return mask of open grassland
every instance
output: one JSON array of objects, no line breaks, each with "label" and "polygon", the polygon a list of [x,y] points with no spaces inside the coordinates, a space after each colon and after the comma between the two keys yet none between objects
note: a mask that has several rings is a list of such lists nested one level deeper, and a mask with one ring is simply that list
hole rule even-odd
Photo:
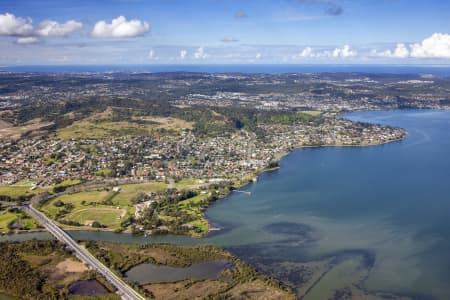
[{"label": "open grassland", "polygon": [[148,122],[153,125],[153,128],[160,129],[175,130],[188,129],[192,129],[193,127],[193,123],[181,119],[170,117],[146,116],[148,117],[135,117],[134,120]]},{"label": "open grassland", "polygon": [[74,212],[78,209],[83,209],[89,206],[100,206],[102,201],[108,196],[109,192],[107,191],[91,191],[87,192],[84,192],[69,194],[62,195],[44,204],[40,209],[47,214],[50,218],[56,218],[57,213],[64,207],[59,207],[55,205],[58,201],[62,201],[65,204],[70,204],[74,206]]},{"label": "open grassland", "polygon": [[[172,283],[148,284],[143,286],[146,291],[151,292],[155,299],[173,300],[182,299],[203,299],[216,294],[223,290],[227,288],[227,283],[217,280],[204,280],[200,281],[192,280],[183,280],[176,282]],[[248,299],[247,297],[242,299]]]},{"label": "open grassland", "polygon": [[109,228],[118,228],[122,219],[126,214],[127,211],[124,209],[119,209],[100,207],[95,208],[89,208],[81,209],[67,215],[66,219],[74,221],[79,223],[83,225],[89,226],[95,221]]},{"label": "open grassland", "polygon": [[65,180],[54,186],[57,187],[67,187],[77,185],[81,183],[81,180],[77,179],[69,179]]},{"label": "open grassland", "polygon": [[24,133],[42,130],[46,127],[54,123],[48,122],[43,122],[39,119],[35,119],[26,123],[21,126],[13,126],[13,124],[0,120],[0,140],[16,140],[20,138]]},{"label": "open grassland", "polygon": [[[2,207],[0,210],[0,232],[4,233],[5,232],[10,232],[14,230],[31,230],[35,229],[39,226],[36,221],[25,213],[25,212],[18,208],[13,208],[11,209],[7,207]],[[16,223],[15,228],[11,228],[10,225]]]},{"label": "open grassland", "polygon": [[178,131],[184,128],[192,128],[193,124],[179,119],[169,117],[165,118],[161,117],[141,117],[137,118],[133,118],[131,121],[112,121],[109,119],[102,119],[93,120],[90,118],[78,121],[67,127],[61,129],[56,133],[57,137],[64,139],[76,139],[87,138],[100,139],[112,137],[131,136],[147,136],[152,134],[154,130]]},{"label": "open grassland", "polygon": [[301,111],[301,113],[310,115],[311,116],[315,116],[313,117],[321,115],[321,112],[319,111],[311,110],[307,110],[305,111]]},{"label": "open grassland", "polygon": [[0,213],[0,232],[5,232],[9,231],[8,225],[18,219],[19,217],[16,213],[12,213],[4,211],[3,211],[1,212]]},{"label": "open grassland", "polygon": [[199,180],[192,178],[186,178],[174,183],[174,187],[177,189],[181,190],[182,189],[192,189],[197,187],[201,185],[199,181]]},{"label": "open grassland", "polygon": [[75,222],[82,226],[90,226],[95,222],[99,223],[109,230],[115,230],[120,228],[121,223],[125,218],[134,214],[135,208],[133,203],[133,199],[142,193],[148,194],[161,191],[167,188],[167,184],[158,182],[147,182],[149,183],[131,184],[120,185],[120,191],[116,192],[111,190],[107,190],[87,191],[61,195],[43,204],[40,209],[51,218],[56,219],[62,222]]},{"label": "open grassland", "polygon": [[159,192],[164,190],[168,187],[166,183],[158,182],[148,182],[150,183],[128,184],[124,185],[120,185],[121,190],[112,199],[113,203],[119,205],[129,205],[131,200],[139,194],[142,193],[146,193],[146,194],[154,192]]},{"label": "open grassland", "polygon": [[11,185],[0,185],[0,196],[5,196],[15,200],[22,196],[30,196],[46,191],[46,189],[40,188],[33,188],[33,182],[27,181],[20,181],[15,184]]},{"label": "open grassland", "polygon": [[187,224],[194,225],[198,230],[196,231],[192,230],[189,232],[191,236],[196,237],[200,237],[206,234],[209,228],[208,223],[206,219],[203,214],[203,209],[204,211],[205,204],[204,204],[207,199],[209,195],[205,194],[201,194],[194,197],[181,201],[177,204],[177,208],[179,211],[183,211],[192,216],[195,220]]}]

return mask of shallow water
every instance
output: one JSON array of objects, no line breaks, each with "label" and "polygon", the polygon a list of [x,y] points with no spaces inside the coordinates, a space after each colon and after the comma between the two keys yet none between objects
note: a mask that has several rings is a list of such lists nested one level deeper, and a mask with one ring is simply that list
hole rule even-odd
[{"label": "shallow water", "polygon": [[142,243],[147,242],[173,242],[178,244],[211,243],[224,246],[262,270],[271,274],[294,286],[301,281],[295,269],[301,263],[328,260],[333,262],[332,267],[314,287],[308,290],[305,300],[319,294],[326,298],[335,290],[356,282],[366,292],[382,291],[410,296],[417,299],[450,299],[450,111],[437,111],[411,110],[407,111],[385,111],[353,113],[347,116],[351,119],[398,126],[407,129],[409,135],[402,141],[379,146],[364,147],[308,148],[296,150],[282,160],[278,171],[262,174],[257,183],[244,187],[252,194],[235,193],[217,203],[207,211],[208,219],[226,229],[202,240],[169,236],[152,238],[136,237],[122,234],[86,232],[72,232],[74,238]]},{"label": "shallow water", "polygon": [[74,295],[91,296],[95,295],[108,293],[108,290],[96,280],[84,280],[82,281],[78,281],[70,285],[69,290],[70,293]]},{"label": "shallow water", "polygon": [[[405,140],[380,146],[345,148],[310,148],[297,150],[282,160],[278,171],[263,174],[258,182],[246,188],[252,195],[235,194],[208,210],[208,216],[217,224],[226,224],[233,229],[212,239],[217,242],[236,249],[241,256],[255,262],[266,259],[273,261],[305,261],[351,251],[359,251],[374,261],[366,267],[371,271],[362,282],[365,289],[406,294],[419,298],[431,296],[441,299],[450,299],[450,111],[390,111],[353,113],[347,117],[353,119],[399,126],[407,129],[409,134]],[[311,227],[308,239],[304,235],[286,234],[286,230],[279,230],[278,234],[264,229],[267,224],[281,222],[294,227],[298,223]]]},{"label": "shallow water", "polygon": [[126,278],[134,282],[142,284],[169,282],[173,282],[188,279],[216,279],[224,269],[231,267],[229,260],[215,260],[206,262],[192,264],[191,266],[185,267],[179,267],[163,266],[147,263],[136,266],[126,272]]}]

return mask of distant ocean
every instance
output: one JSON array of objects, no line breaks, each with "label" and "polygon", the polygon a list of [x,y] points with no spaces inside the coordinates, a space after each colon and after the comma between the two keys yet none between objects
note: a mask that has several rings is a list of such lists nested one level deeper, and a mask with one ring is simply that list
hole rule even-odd
[{"label": "distant ocean", "polygon": [[293,73],[349,73],[404,74],[431,74],[437,76],[450,77],[450,65],[316,65],[285,65],[281,64],[259,65],[252,64],[250,65],[201,65],[185,64],[183,65],[78,65],[26,66],[0,66],[0,71],[20,72],[59,73],[97,73],[120,72],[179,72],[177,71],[190,72],[221,73],[265,73],[270,74]]}]

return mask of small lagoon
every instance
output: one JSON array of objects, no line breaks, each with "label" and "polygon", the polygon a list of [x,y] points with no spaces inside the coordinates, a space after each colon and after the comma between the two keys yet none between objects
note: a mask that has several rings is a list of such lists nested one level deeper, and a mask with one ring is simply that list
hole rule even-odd
[{"label": "small lagoon", "polygon": [[199,280],[204,279],[214,279],[218,278],[221,272],[226,269],[232,267],[232,264],[227,260],[221,259],[223,260],[217,260],[198,263],[193,264],[187,267],[175,267],[158,265],[147,263],[136,266],[126,272],[126,278],[134,282],[141,284],[173,282],[189,279]]}]

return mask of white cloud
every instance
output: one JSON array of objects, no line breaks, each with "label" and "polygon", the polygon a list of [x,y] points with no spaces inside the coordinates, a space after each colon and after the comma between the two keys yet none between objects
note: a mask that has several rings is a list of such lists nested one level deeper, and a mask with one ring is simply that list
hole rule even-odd
[{"label": "white cloud", "polygon": [[314,51],[314,49],[310,47],[306,47],[299,53],[292,56],[293,59],[317,58],[347,58],[356,57],[358,54],[356,50],[352,50],[349,45],[344,45],[343,47],[339,48],[335,48],[334,50],[330,50]]},{"label": "white cloud", "polygon": [[298,57],[302,58],[306,58],[315,57],[316,55],[311,47],[305,47],[298,55],[294,56],[294,58]]},{"label": "white cloud", "polygon": [[34,28],[32,24],[32,19],[28,18],[16,17],[15,15],[8,13],[0,14],[0,36],[14,36],[18,37],[15,42],[17,44],[33,44],[39,42],[38,37],[59,36],[66,36],[73,32],[81,30],[83,23],[71,20],[64,23],[60,23],[50,20],[46,20],[40,23],[38,27]]},{"label": "white cloud", "polygon": [[28,18],[27,19],[19,17],[9,13],[0,14],[0,35],[7,36],[24,36],[32,34],[33,32],[32,20]]},{"label": "white cloud", "polygon": [[148,58],[151,59],[153,59],[155,57],[155,53],[154,50],[150,50],[148,54]]},{"label": "white cloud", "polygon": [[408,49],[407,49],[405,45],[400,43],[401,44],[397,44],[396,49],[394,51],[393,56],[399,58],[404,58],[408,57],[410,53]]},{"label": "white cloud", "polygon": [[370,56],[375,57],[397,58],[405,58],[409,57],[410,53],[405,44],[399,43],[394,50],[395,51],[388,50],[382,51],[384,52],[379,52],[375,50],[370,51]]},{"label": "white cloud", "polygon": [[120,16],[110,22],[112,23],[107,23],[103,20],[96,23],[92,31],[92,36],[96,37],[105,38],[128,38],[141,36],[150,31],[150,26],[147,22],[135,19],[128,21],[124,16]]},{"label": "white cloud", "polygon": [[199,47],[194,54],[194,58],[197,59],[203,59],[207,58],[208,55],[205,52],[203,47]]},{"label": "white cloud", "polygon": [[187,51],[185,50],[181,50],[180,53],[180,57],[181,59],[185,59],[187,55]]},{"label": "white cloud", "polygon": [[335,48],[332,53],[331,56],[335,58],[348,58],[357,56],[357,52],[356,51],[351,49],[349,45],[345,45],[341,48]]},{"label": "white cloud", "polygon": [[411,57],[422,58],[450,58],[450,34],[434,33],[433,35],[425,39],[420,43],[410,45],[411,49]]},{"label": "white cloud", "polygon": [[39,39],[36,37],[19,37],[18,39],[17,37],[16,43],[19,44],[33,44],[39,42]]},{"label": "white cloud", "polygon": [[262,57],[261,53],[257,53],[255,56],[255,60],[256,58],[257,60],[261,58]]},{"label": "white cloud", "polygon": [[38,28],[35,30],[35,34],[41,36],[66,36],[74,32],[81,30],[83,26],[82,22],[73,21],[75,20],[70,20],[64,23],[59,23],[55,21],[51,20],[45,20],[39,24]]}]

